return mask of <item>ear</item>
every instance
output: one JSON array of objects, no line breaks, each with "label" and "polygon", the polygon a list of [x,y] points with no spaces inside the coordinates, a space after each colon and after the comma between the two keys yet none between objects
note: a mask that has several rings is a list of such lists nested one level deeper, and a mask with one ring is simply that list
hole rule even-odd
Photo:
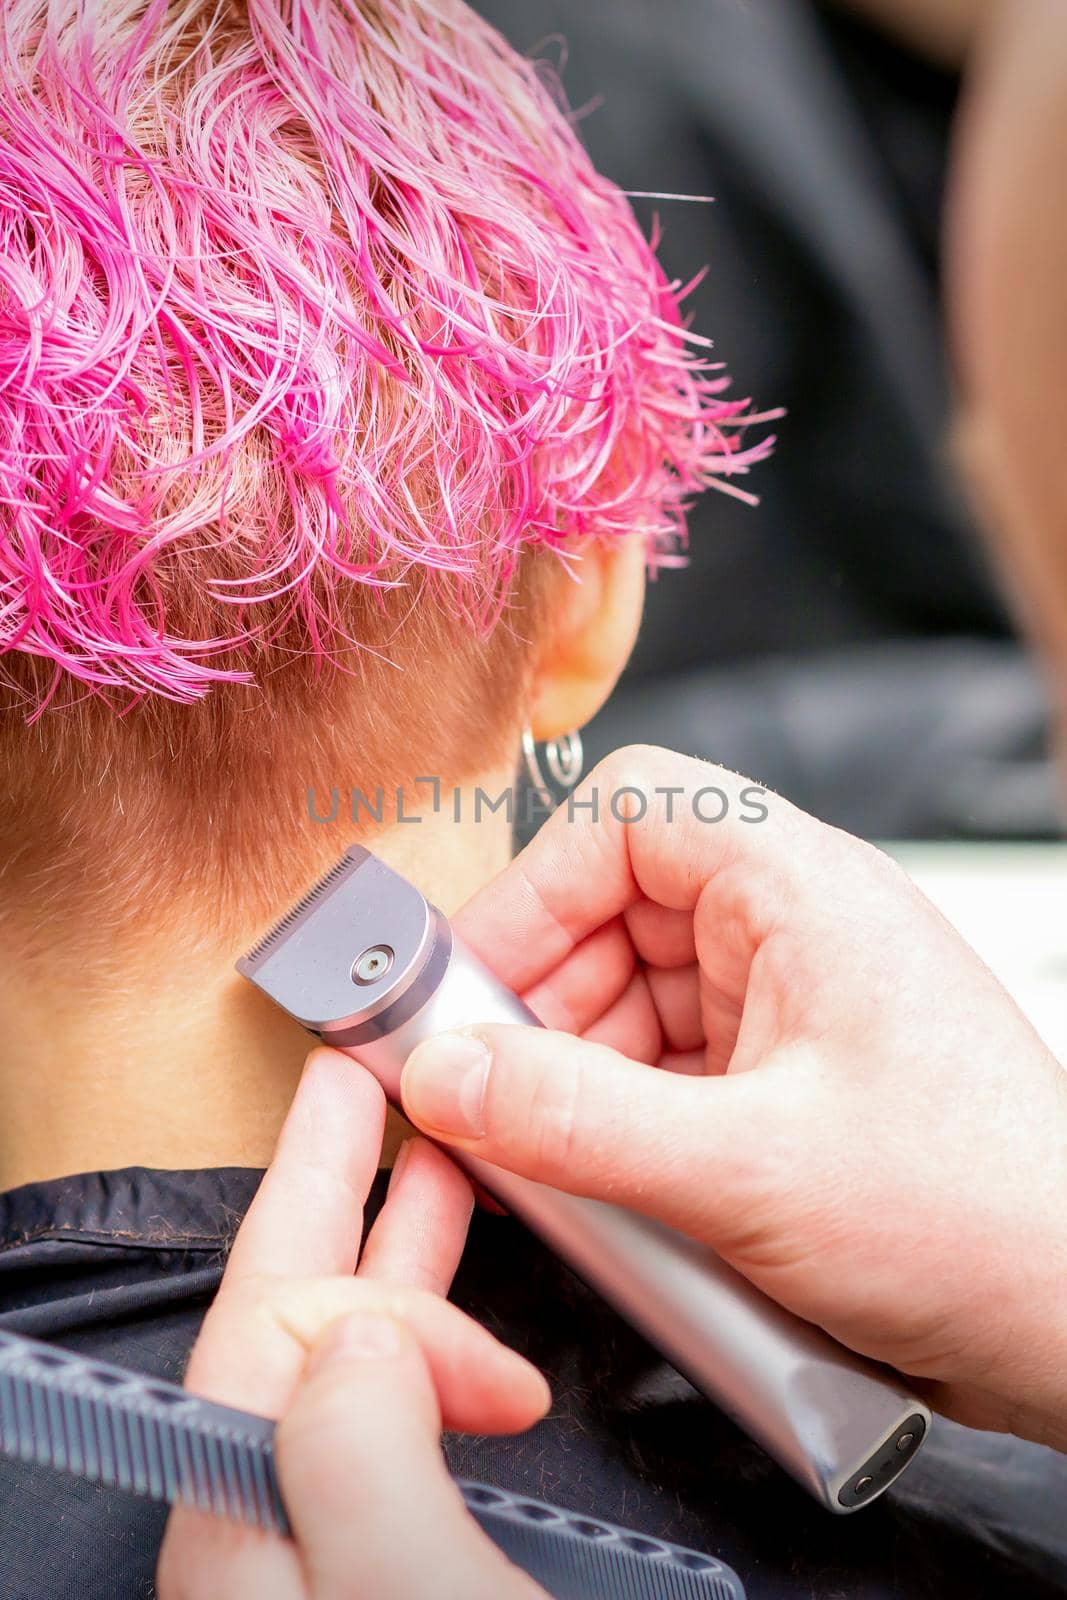
[{"label": "ear", "polygon": [[584,543],[554,575],[544,602],[544,614],[531,678],[529,722],[535,740],[555,739],[590,722],[609,697],[631,653],[638,634],[644,602],[648,546],[643,534],[622,539]]}]

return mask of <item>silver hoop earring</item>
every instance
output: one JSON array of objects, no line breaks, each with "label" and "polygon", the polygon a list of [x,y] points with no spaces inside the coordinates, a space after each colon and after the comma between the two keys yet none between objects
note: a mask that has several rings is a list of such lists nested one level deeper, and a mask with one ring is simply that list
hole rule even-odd
[{"label": "silver hoop earring", "polygon": [[[551,780],[567,794],[580,781],[585,757],[580,732],[574,729],[560,739],[547,741],[544,748],[545,761]],[[555,796],[546,781],[538,756],[536,744],[531,730],[527,725],[522,732],[522,749],[527,776],[541,806],[545,808],[554,807],[563,796]]]}]

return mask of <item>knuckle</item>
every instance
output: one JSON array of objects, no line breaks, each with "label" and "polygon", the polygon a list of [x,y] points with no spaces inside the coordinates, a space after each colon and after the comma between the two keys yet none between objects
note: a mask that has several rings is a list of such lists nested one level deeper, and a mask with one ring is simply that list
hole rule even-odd
[{"label": "knuckle", "polygon": [[632,743],[618,748],[603,758],[590,775],[591,779],[595,777],[606,794],[630,786],[649,788],[657,781],[664,780],[690,768],[704,771],[703,764],[664,748],[645,743]]},{"label": "knuckle", "polygon": [[278,1293],[278,1281],[263,1277],[243,1277],[235,1280],[224,1276],[219,1292],[205,1319],[204,1328],[216,1333],[234,1320],[241,1322],[257,1322],[268,1312]]},{"label": "knuckle", "polygon": [[636,742],[616,748],[602,759],[594,770],[599,773],[612,774],[640,770],[657,763],[663,759],[664,751],[654,745]]}]

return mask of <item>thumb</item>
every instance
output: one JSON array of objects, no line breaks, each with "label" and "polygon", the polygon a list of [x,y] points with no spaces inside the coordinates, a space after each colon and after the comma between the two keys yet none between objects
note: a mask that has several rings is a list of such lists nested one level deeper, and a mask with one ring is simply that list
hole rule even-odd
[{"label": "thumb", "polygon": [[428,1366],[413,1331],[383,1313],[363,1311],[336,1320],[311,1352],[301,1388],[276,1433],[280,1485],[313,1600],[368,1596],[378,1600],[411,1600],[430,1594],[476,1600],[546,1600],[543,1591],[504,1557],[471,1519],[440,1451],[440,1409]]},{"label": "thumb", "polygon": [[682,1075],[634,1062],[606,1046],[534,1026],[485,1025],[442,1034],[419,1044],[409,1056],[400,1082],[404,1109],[411,1121],[436,1140],[459,1147],[493,1164],[559,1189],[624,1204],[711,1241],[716,1230],[716,1207],[736,1213],[741,1188],[759,1157],[754,1111],[756,1073],[709,1077]]}]

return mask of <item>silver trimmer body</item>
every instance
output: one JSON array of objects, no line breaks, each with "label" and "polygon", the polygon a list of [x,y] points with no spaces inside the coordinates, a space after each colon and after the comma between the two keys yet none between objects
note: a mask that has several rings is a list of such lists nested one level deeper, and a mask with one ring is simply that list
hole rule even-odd
[{"label": "silver trimmer body", "polygon": [[[840,1515],[876,1500],[915,1455],[930,1425],[930,1413],[896,1374],[849,1352],[820,1329],[783,1310],[702,1245],[662,1225],[615,1206],[553,1190],[450,1148],[449,1154],[649,1340],[694,1386],[718,1404],[828,1509]],[[539,1020],[455,935],[446,919],[410,883],[356,844],[240,963],[238,969],[303,1025],[371,1070],[396,1105],[403,1064],[417,1043],[444,1030],[489,1022],[537,1024]]]}]

